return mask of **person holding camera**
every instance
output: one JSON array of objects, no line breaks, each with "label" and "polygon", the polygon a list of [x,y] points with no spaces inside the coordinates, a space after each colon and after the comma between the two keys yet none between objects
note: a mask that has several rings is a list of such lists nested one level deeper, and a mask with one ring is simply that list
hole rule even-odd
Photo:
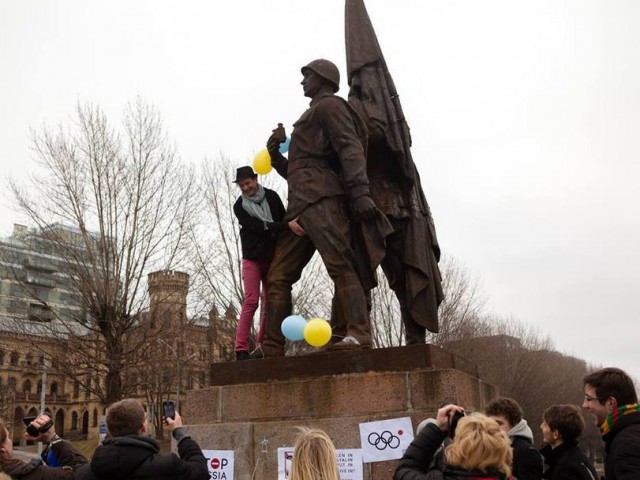
[{"label": "person holding camera", "polygon": [[29,423],[25,437],[29,441],[44,442],[47,446],[42,456],[44,460],[51,455],[55,456],[58,466],[49,466],[41,460],[35,459],[30,462],[25,462],[13,456],[13,443],[4,421],[0,419],[0,469],[14,479],[27,480],[66,480],[74,478],[74,469],[87,463],[87,459],[73,447],[71,443],[60,438],[56,433],[50,417],[46,414],[42,414]]},{"label": "person holding camera", "polygon": [[[394,480],[439,480],[484,479],[499,480],[514,479],[511,475],[512,449],[507,436],[495,421],[480,413],[464,416],[464,409],[456,405],[447,405],[438,410],[435,423],[429,423],[418,433],[400,461],[394,475]],[[435,466],[433,460],[447,435],[452,438],[452,442],[444,447],[441,465]]]},{"label": "person holding camera", "polygon": [[166,415],[164,423],[177,443],[179,456],[173,453],[160,453],[160,444],[147,435],[146,415],[142,405],[137,399],[125,399],[108,406],[106,417],[106,425],[110,436],[96,450],[90,463],[78,469],[75,478],[81,480],[127,480],[144,479],[165,480],[210,480],[206,460],[198,444],[184,432],[180,415],[174,409],[174,419]]}]

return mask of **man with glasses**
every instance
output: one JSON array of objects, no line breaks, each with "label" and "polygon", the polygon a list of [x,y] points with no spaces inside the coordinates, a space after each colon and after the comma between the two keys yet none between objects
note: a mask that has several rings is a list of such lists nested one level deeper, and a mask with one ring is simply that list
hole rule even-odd
[{"label": "man with glasses", "polygon": [[582,406],[594,416],[596,423],[600,428],[605,444],[606,457],[605,466],[605,480],[623,480],[640,479],[640,408],[635,387],[632,380],[623,370],[616,368],[606,368],[584,376],[584,401]]}]

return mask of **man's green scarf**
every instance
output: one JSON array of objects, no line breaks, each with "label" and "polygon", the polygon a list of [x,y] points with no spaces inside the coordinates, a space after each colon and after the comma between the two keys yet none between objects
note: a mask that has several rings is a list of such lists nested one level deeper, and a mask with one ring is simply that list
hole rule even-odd
[{"label": "man's green scarf", "polygon": [[612,411],[600,427],[601,432],[603,436],[610,432],[613,428],[620,420],[623,416],[634,413],[640,412],[640,403],[636,403],[634,404],[630,404],[619,407]]}]

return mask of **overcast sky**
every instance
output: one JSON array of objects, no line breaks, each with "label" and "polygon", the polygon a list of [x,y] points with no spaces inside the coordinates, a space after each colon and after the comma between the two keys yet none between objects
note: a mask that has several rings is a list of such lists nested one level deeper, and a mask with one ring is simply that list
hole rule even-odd
[{"label": "overcast sky", "polygon": [[[638,355],[640,340],[640,187],[640,87],[640,2],[633,0],[482,0],[367,0],[367,6],[413,133],[413,152],[433,214],[442,248],[482,279],[490,312],[515,317],[552,335],[559,350],[599,364],[621,366],[640,378]],[[35,167],[29,147],[29,128],[68,121],[78,101],[95,101],[116,121],[127,102],[139,94],[157,106],[184,159],[195,162],[224,152],[240,165],[250,163],[278,121],[289,129],[308,104],[299,84],[301,66],[320,56],[335,61],[344,75],[344,0],[124,1],[0,0],[0,158],[4,176],[23,177]],[[25,220],[10,209],[9,196],[3,196],[0,211],[0,236],[9,235],[13,223]],[[339,94],[347,95],[345,80]]]}]

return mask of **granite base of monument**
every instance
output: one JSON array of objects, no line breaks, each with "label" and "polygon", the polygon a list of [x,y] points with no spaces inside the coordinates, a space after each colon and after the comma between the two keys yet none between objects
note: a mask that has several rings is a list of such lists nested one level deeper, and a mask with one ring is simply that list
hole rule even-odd
[{"label": "granite base of monument", "polygon": [[[356,351],[329,352],[312,355],[216,364],[211,365],[212,387],[188,392],[182,414],[190,435],[206,450],[233,450],[235,458],[234,480],[265,479],[276,480],[278,476],[277,448],[293,446],[296,426],[317,427],[328,432],[338,449],[361,449],[359,423],[410,416],[414,429],[420,421],[433,416],[441,404],[450,402],[462,405],[471,410],[479,410],[498,393],[496,388],[481,381],[476,367],[462,358],[432,345],[417,345],[403,347]],[[391,479],[398,461],[385,461],[365,464],[362,472],[364,480]]]}]

